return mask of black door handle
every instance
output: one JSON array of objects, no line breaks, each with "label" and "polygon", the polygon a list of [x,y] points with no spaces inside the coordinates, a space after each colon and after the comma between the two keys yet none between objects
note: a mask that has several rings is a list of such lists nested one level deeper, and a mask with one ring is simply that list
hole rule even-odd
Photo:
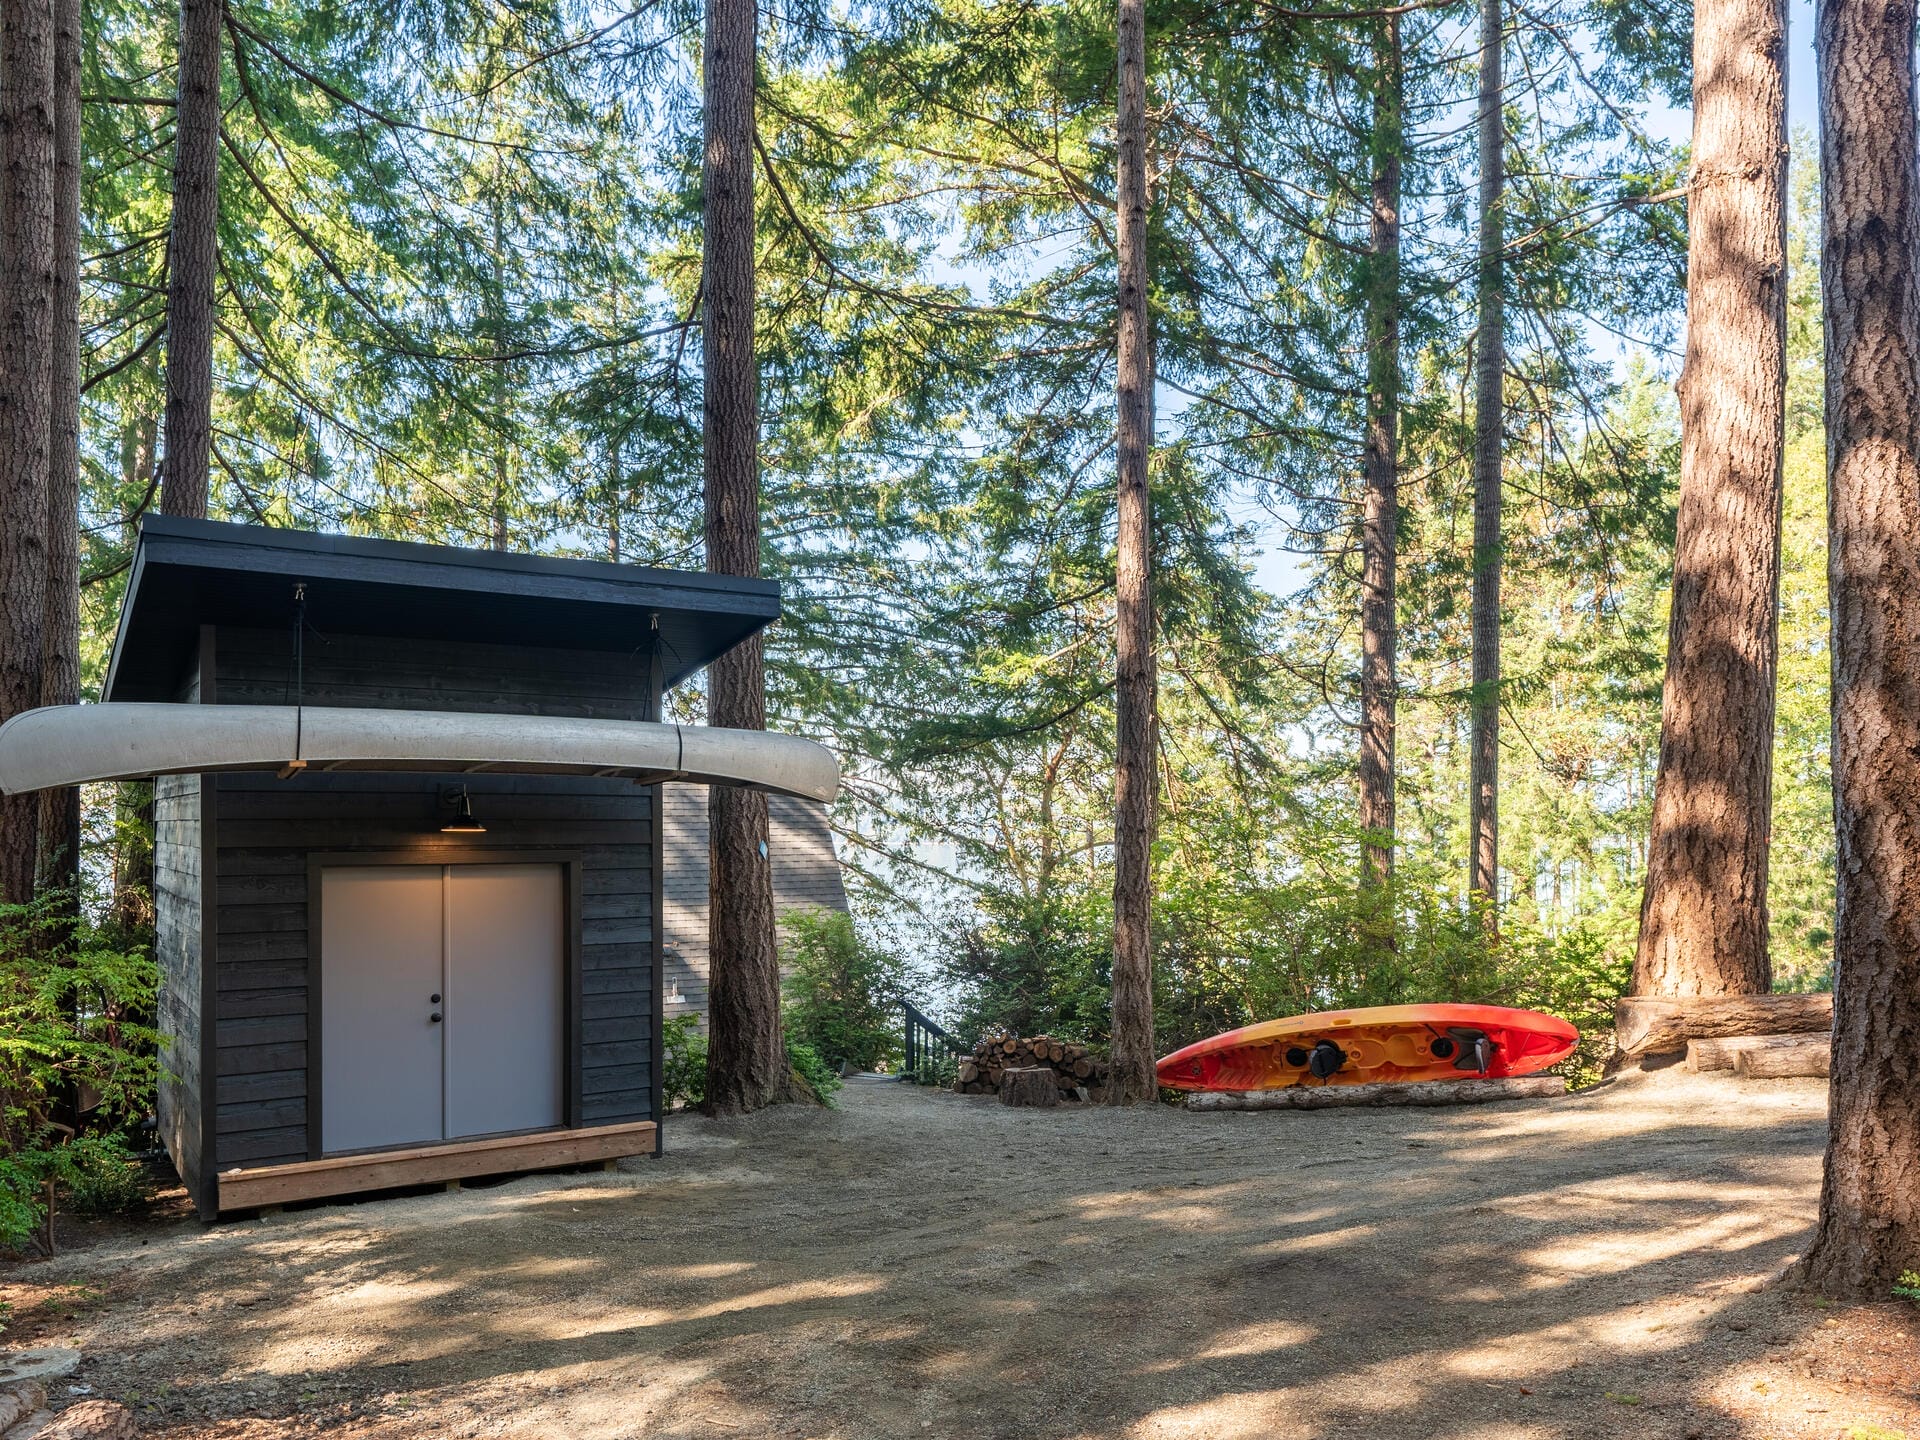
[{"label": "black door handle", "polygon": [[437,1005],[441,1003],[441,996],[437,993],[430,996],[430,1004]]},{"label": "black door handle", "polygon": [[434,1023],[440,1023],[442,1019],[440,1012],[432,1012],[429,1017],[430,1021]]}]

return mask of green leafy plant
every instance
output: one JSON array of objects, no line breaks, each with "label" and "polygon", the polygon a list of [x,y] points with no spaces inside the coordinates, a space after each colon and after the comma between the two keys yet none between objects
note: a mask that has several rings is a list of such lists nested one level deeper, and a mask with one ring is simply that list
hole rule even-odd
[{"label": "green leafy plant", "polygon": [[63,1187],[68,1207],[77,1214],[99,1217],[137,1213],[151,1200],[155,1188],[145,1166],[129,1150],[118,1135],[91,1135],[81,1137],[64,1148]]},{"label": "green leafy plant", "polygon": [[684,1014],[666,1020],[663,1025],[664,1070],[663,1075],[664,1104],[668,1109],[699,1106],[705,1099],[707,1044],[698,1015]]},{"label": "green leafy plant", "polygon": [[1892,1290],[1892,1294],[1896,1297],[1920,1303],[1920,1270],[1909,1269],[1902,1272]]},{"label": "green leafy plant", "polygon": [[790,1027],[787,1034],[787,1052],[789,1063],[794,1071],[823,1105],[833,1105],[832,1097],[841,1087],[842,1082],[838,1073],[810,1044],[797,1038]]},{"label": "green leafy plant", "polygon": [[954,1057],[945,1055],[924,1061],[912,1074],[913,1081],[921,1086],[946,1088],[954,1084],[957,1078],[958,1062]]},{"label": "green leafy plant", "polygon": [[790,1043],[805,1045],[832,1068],[848,1064],[860,1070],[888,1070],[899,1063],[902,1047],[898,1006],[905,988],[905,965],[896,957],[861,938],[844,912],[799,910],[785,918],[788,943],[783,957],[788,968],[784,997],[785,1024]]},{"label": "green leafy plant", "polygon": [[[51,1211],[63,1195],[85,1207],[132,1205],[141,1193],[128,1168],[133,1162],[115,1131],[148,1111],[160,1073],[158,1033],[138,1018],[153,1013],[155,970],[146,955],[110,945],[62,893],[48,892],[29,904],[0,906],[0,1246],[16,1249],[33,1240],[52,1249]],[[73,1100],[83,1094],[89,1099],[85,1134],[75,1125]]]}]

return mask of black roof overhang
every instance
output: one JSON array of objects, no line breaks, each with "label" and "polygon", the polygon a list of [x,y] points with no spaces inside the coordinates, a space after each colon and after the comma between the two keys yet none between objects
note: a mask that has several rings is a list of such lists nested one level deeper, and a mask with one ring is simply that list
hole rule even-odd
[{"label": "black roof overhang", "polygon": [[293,626],[295,584],[305,583],[308,620],[319,632],[642,654],[650,644],[654,617],[658,616],[665,684],[673,685],[779,618],[779,586],[765,580],[155,516],[142,523],[102,698],[115,701],[170,701],[195,652],[200,625]]}]

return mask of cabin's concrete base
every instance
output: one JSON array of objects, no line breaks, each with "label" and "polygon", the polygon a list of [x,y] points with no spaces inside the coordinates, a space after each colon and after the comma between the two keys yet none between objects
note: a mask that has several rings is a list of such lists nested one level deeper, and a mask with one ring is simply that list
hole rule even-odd
[{"label": "cabin's concrete base", "polygon": [[222,1213],[408,1186],[575,1165],[655,1153],[657,1124],[648,1121],[461,1141],[318,1160],[230,1170],[219,1175],[217,1208]]}]

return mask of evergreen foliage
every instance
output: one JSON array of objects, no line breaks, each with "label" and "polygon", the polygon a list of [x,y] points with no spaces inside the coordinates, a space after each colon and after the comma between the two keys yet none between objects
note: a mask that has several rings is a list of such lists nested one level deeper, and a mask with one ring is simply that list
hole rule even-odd
[{"label": "evergreen foliage", "polygon": [[[1684,278],[1684,153],[1647,134],[1648,109],[1687,94],[1687,10],[1591,0],[1512,5],[1508,55],[1507,378],[1501,941],[1476,938],[1465,855],[1471,518],[1475,7],[1455,0],[1405,13],[1397,884],[1360,895],[1354,788],[1361,443],[1374,9],[1174,2],[1148,11],[1151,290],[1161,419],[1152,465],[1160,708],[1155,957],[1165,1045],[1265,1014],[1395,998],[1535,1002],[1599,1029],[1632,945],[1657,736],[1677,463],[1672,351]],[[760,81],[759,333],[766,573],[782,582],[786,616],[767,639],[772,723],[832,741],[850,763],[836,822],[862,920],[936,960],[953,1023],[1104,1038],[1111,941],[1114,33],[1107,4],[914,0],[830,12],[800,4],[765,13]],[[212,513],[240,521],[699,566],[699,11],[673,0],[613,11],[548,0],[503,9],[427,0],[390,7],[235,0],[228,7]],[[85,27],[83,666],[97,694],[137,519],[155,504],[175,21],[171,10],[101,0]],[[1803,160],[1792,253],[1793,374],[1772,882],[1775,967],[1783,985],[1821,984],[1831,959],[1816,199]],[[822,1059],[875,1063],[896,968],[852,937],[813,931],[790,994]],[[115,842],[93,795],[87,913],[102,912]],[[1386,929],[1399,947],[1367,954],[1355,938]]]}]

